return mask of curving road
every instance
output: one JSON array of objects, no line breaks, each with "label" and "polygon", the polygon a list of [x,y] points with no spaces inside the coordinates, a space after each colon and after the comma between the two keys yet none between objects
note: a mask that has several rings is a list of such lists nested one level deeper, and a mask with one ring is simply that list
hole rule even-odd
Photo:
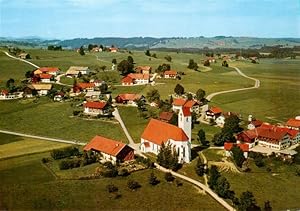
[{"label": "curving road", "polygon": [[9,57],[13,59],[19,60],[23,62],[28,63],[28,64],[37,68],[39,68],[39,66],[35,64],[33,64],[33,63],[23,59],[15,57],[11,55],[7,52],[5,51],[1,51],[4,53]]}]

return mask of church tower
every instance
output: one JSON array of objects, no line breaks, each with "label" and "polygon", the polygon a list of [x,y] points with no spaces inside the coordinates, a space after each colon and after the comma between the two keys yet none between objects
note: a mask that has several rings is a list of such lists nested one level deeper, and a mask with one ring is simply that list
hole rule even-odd
[{"label": "church tower", "polygon": [[183,107],[179,110],[178,119],[178,127],[182,129],[189,138],[189,142],[191,143],[191,139],[192,121],[192,116],[189,107]]}]

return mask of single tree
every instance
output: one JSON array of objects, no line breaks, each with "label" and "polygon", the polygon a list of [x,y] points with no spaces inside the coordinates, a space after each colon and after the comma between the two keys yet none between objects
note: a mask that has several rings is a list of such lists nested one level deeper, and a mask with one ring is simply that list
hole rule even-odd
[{"label": "single tree", "polygon": [[200,101],[203,100],[206,93],[205,92],[203,89],[198,89],[196,93],[196,99]]},{"label": "single tree", "polygon": [[210,188],[214,190],[216,186],[217,182],[218,179],[221,175],[218,170],[217,167],[218,166],[212,165],[210,169],[209,170],[209,178],[208,183]]},{"label": "single tree", "polygon": [[108,184],[106,187],[106,188],[109,193],[113,193],[118,192],[118,187],[112,184]]},{"label": "single tree", "polygon": [[173,176],[170,172],[166,172],[164,177],[167,182],[171,182],[174,181],[175,178]]},{"label": "single tree", "polygon": [[135,190],[141,187],[141,186],[138,182],[133,180],[129,180],[127,183],[128,188],[134,191]]},{"label": "single tree", "polygon": [[235,163],[238,167],[242,167],[242,165],[245,160],[245,158],[243,152],[240,148],[241,147],[235,146],[233,146],[231,150],[231,151],[233,155],[233,159]]},{"label": "single tree", "polygon": [[128,56],[127,61],[131,64],[133,65],[134,64],[134,60],[132,56]]},{"label": "single tree", "polygon": [[182,86],[183,85],[177,84],[174,89],[174,91],[177,95],[181,95],[184,94],[184,87]]},{"label": "single tree", "polygon": [[175,148],[172,148],[170,144],[166,144],[165,146],[164,142],[161,146],[160,150],[157,156],[157,160],[158,164],[164,167],[169,169],[176,170],[178,167],[178,156]]},{"label": "single tree", "polygon": [[159,182],[159,181],[156,176],[155,176],[153,172],[151,172],[151,174],[149,176],[149,184],[153,185],[154,186],[158,184]]},{"label": "single tree", "polygon": [[134,64],[132,64],[126,60],[124,60],[120,62],[117,67],[118,71],[121,72],[122,75],[126,75],[132,71],[133,65]]},{"label": "single tree", "polygon": [[155,72],[160,74],[166,71],[171,69],[171,68],[170,64],[164,64],[166,63],[163,64],[158,66]]},{"label": "single tree", "polygon": [[85,55],[84,49],[82,45],[79,50],[79,54],[82,56]]},{"label": "single tree", "polygon": [[251,209],[251,208],[255,206],[256,202],[256,201],[254,197],[252,192],[248,191],[244,192],[243,192],[240,197],[239,204],[239,210],[243,211],[247,211]]},{"label": "single tree", "polygon": [[145,55],[147,56],[151,56],[150,50],[146,50]]},{"label": "single tree", "polygon": [[187,96],[187,100],[193,100],[193,95],[190,93],[188,93]]},{"label": "single tree", "polygon": [[229,117],[225,119],[225,123],[223,128],[222,131],[230,133],[236,133],[241,131],[242,129],[239,124],[240,124],[240,120],[241,121],[237,115],[230,115]]},{"label": "single tree", "polygon": [[202,129],[200,129],[197,134],[199,142],[204,146],[206,146],[207,142],[206,144],[206,135],[204,130]]},{"label": "single tree", "polygon": [[117,60],[115,58],[113,59],[112,60],[112,64],[116,64],[115,65],[117,64]]},{"label": "single tree", "polygon": [[198,158],[197,163],[195,167],[195,171],[197,175],[202,176],[204,175],[205,171],[205,164],[203,164],[200,158]]},{"label": "single tree", "polygon": [[189,60],[188,68],[190,69],[197,70],[198,68],[198,64],[192,59]]},{"label": "single tree", "polygon": [[153,53],[152,56],[153,58],[157,58],[157,57],[156,53]]},{"label": "single tree", "polygon": [[264,211],[272,211],[271,201],[270,203],[270,201],[266,201],[265,203],[264,201]]},{"label": "single tree", "polygon": [[227,67],[229,67],[229,65],[227,61],[225,60],[222,62],[222,66]]},{"label": "single tree", "polygon": [[218,195],[223,198],[229,198],[230,194],[230,185],[228,181],[225,177],[221,176],[217,179],[216,187],[215,185],[215,190]]},{"label": "single tree", "polygon": [[172,57],[168,55],[164,57],[166,58],[165,59],[169,62],[173,61],[172,60]]},{"label": "single tree", "polygon": [[150,90],[148,93],[147,91],[146,98],[147,98],[149,102],[156,102],[160,100],[160,95],[158,90],[154,89]]},{"label": "single tree", "polygon": [[210,66],[210,64],[209,60],[205,60],[203,65],[206,66]]},{"label": "single tree", "polygon": [[7,87],[9,91],[11,91],[15,89],[15,80],[12,78],[11,77],[8,81],[7,79],[6,86]]},{"label": "single tree", "polygon": [[102,82],[100,86],[100,89],[101,93],[106,93],[108,89],[108,85],[104,82]]},{"label": "single tree", "polygon": [[33,71],[27,71],[25,74],[26,79],[27,78],[29,78],[33,77]]}]

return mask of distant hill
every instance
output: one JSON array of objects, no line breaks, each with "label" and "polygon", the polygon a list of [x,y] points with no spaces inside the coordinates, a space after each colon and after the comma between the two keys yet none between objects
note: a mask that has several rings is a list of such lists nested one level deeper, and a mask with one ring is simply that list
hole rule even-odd
[{"label": "distant hill", "polygon": [[300,46],[300,38],[266,38],[244,37],[228,37],[224,36],[208,37],[180,37],[164,38],[142,37],[123,38],[119,37],[115,37],[93,38],[90,39],[86,38],[79,38],[64,40],[48,40],[37,37],[18,38],[6,38],[0,37],[0,45],[6,45],[13,44],[17,45],[19,43],[25,46],[47,47],[49,45],[60,45],[65,48],[78,48],[83,45],[94,44],[101,44],[105,46],[109,46],[113,45],[122,48],[134,49],[159,48],[179,48],[177,49],[186,48],[208,48],[212,49],[219,48],[251,48],[256,49],[260,48],[264,46],[271,46],[280,45],[287,47]]}]

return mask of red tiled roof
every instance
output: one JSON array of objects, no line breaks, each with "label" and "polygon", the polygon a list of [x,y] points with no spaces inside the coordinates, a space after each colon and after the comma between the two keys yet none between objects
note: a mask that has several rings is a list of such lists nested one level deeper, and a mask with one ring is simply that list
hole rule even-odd
[{"label": "red tiled roof", "polygon": [[150,66],[137,66],[135,69],[135,70],[140,71],[144,70],[149,71],[152,69]]},{"label": "red tiled roof", "polygon": [[97,109],[102,109],[107,105],[106,102],[94,102],[90,101],[92,102],[86,102],[84,105],[84,107],[92,108]]},{"label": "red tiled roof", "polygon": [[59,68],[57,67],[41,67],[37,69],[40,70],[42,72],[55,72],[59,71]]},{"label": "red tiled roof", "polygon": [[254,120],[249,123],[252,124],[256,127],[258,127],[262,125],[264,123],[262,121],[258,120]]},{"label": "red tiled roof", "polygon": [[141,137],[142,138],[146,140],[154,143],[158,145],[162,145],[161,144],[166,142],[170,139],[174,140],[175,141],[188,141],[189,139],[188,137],[182,129],[174,125],[169,124],[155,119],[151,119],[144,131]]},{"label": "red tiled roof", "polygon": [[41,73],[43,74],[39,74],[39,77],[42,79],[50,79],[54,76],[53,75],[45,73]]},{"label": "red tiled roof", "polygon": [[9,91],[7,90],[1,90],[1,94],[6,95],[10,94],[9,93]]},{"label": "red tiled roof", "polygon": [[181,98],[177,98],[175,99],[174,99],[172,104],[176,106],[183,106],[191,108],[192,107],[197,104],[198,104],[198,102],[194,100],[188,100]]},{"label": "red tiled roof", "polygon": [[187,103],[184,104],[185,107],[189,107],[190,108],[198,104],[199,106],[199,103],[197,101],[193,100],[189,100],[185,102]]},{"label": "red tiled roof", "polygon": [[165,75],[177,75],[177,71],[173,70],[167,70],[169,71],[165,71],[164,74]]},{"label": "red tiled roof", "polygon": [[233,146],[237,146],[244,152],[248,152],[249,150],[249,145],[247,144],[238,144],[227,142],[224,143],[224,148],[226,151],[230,151],[231,150]]},{"label": "red tiled roof", "polygon": [[131,73],[126,76],[129,77],[133,79],[138,79],[149,80],[150,76],[149,74],[134,73]]},{"label": "red tiled roof", "polygon": [[223,113],[222,112],[222,110],[218,107],[212,107],[208,110],[211,112],[215,114]]},{"label": "red tiled roof", "polygon": [[258,135],[258,133],[256,129],[252,129],[254,130],[249,130],[241,132],[243,133],[250,139],[255,139]]},{"label": "red tiled roof", "polygon": [[123,77],[121,81],[123,82],[121,83],[133,83],[134,79],[128,76],[124,77]]},{"label": "red tiled roof", "polygon": [[174,114],[173,112],[162,112],[161,114],[160,112],[159,119],[161,120],[170,121],[172,118]]},{"label": "red tiled roof", "polygon": [[296,119],[289,119],[286,124],[288,126],[292,127],[296,127],[300,128],[300,120]]},{"label": "red tiled roof", "polygon": [[78,83],[77,86],[82,89],[90,88],[95,87],[95,84],[93,83]]},{"label": "red tiled roof", "polygon": [[85,151],[94,150],[108,154],[116,157],[119,153],[119,152],[127,145],[121,142],[110,139],[100,136],[95,136],[84,148]]},{"label": "red tiled roof", "polygon": [[120,94],[116,97],[119,97],[123,100],[128,100],[132,101],[137,100],[141,98],[141,95],[137,94],[130,94],[126,93],[128,94]]},{"label": "red tiled roof", "polygon": [[271,141],[278,141],[282,139],[287,133],[288,132],[276,129],[276,127],[272,129],[268,129],[259,127],[258,129],[257,127],[258,137],[261,139],[267,139]]},{"label": "red tiled roof", "polygon": [[191,116],[190,107],[184,107],[186,106],[182,107],[182,111],[184,116]]}]

